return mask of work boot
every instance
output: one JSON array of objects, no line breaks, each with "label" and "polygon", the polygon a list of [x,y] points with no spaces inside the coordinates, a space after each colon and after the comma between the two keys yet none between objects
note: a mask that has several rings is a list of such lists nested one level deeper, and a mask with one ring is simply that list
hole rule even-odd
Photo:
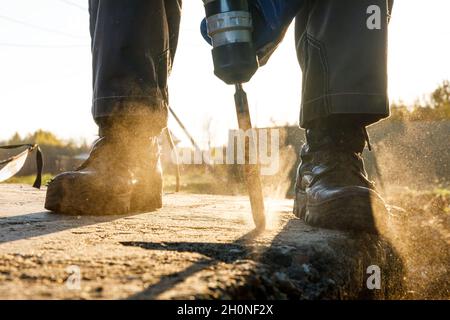
[{"label": "work boot", "polygon": [[388,213],[384,201],[376,191],[373,183],[369,181],[364,166],[363,160],[361,156],[368,138],[365,126],[356,126],[349,123],[328,121],[317,124],[306,130],[306,141],[301,150],[301,163],[298,169],[296,185],[295,189],[296,193],[294,208],[294,214],[312,226],[332,229],[360,231],[371,233],[377,233],[381,223],[385,222]]},{"label": "work boot", "polygon": [[48,185],[45,205],[46,209],[59,213],[78,215],[113,215],[152,211],[162,207],[162,172],[160,163],[159,146],[156,137],[145,137],[116,130],[105,130],[101,128],[100,137],[93,146],[88,159],[76,170],[57,175]]}]

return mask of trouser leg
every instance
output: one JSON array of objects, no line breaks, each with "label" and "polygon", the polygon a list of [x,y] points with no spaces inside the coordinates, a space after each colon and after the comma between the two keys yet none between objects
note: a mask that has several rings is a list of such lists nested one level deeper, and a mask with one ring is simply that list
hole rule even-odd
[{"label": "trouser leg", "polygon": [[300,125],[307,128],[317,120],[322,120],[332,115],[345,115],[365,125],[375,122],[389,115],[389,106],[387,92],[387,43],[389,14],[393,1],[383,0],[307,0],[307,3],[299,13],[296,19],[296,31],[295,35],[298,59],[303,72],[302,101],[300,120]]},{"label": "trouser leg", "polygon": [[96,122],[100,123],[114,115],[123,116],[129,116],[147,120],[155,132],[159,132],[167,123],[168,90],[167,85],[167,79],[171,69],[176,50],[181,12],[181,0],[132,0],[128,1],[118,0],[89,0],[90,28],[92,42],[93,72],[93,98],[92,113]]}]

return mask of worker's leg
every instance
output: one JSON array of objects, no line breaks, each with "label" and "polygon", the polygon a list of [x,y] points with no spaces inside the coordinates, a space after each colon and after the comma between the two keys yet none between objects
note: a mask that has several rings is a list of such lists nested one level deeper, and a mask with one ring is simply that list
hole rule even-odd
[{"label": "worker's leg", "polygon": [[306,130],[306,143],[302,149],[301,156],[302,162],[299,168],[297,180],[295,213],[311,224],[325,227],[374,231],[375,227],[374,210],[385,213],[384,202],[375,191],[373,185],[367,178],[361,156],[367,140],[366,126],[388,116],[389,112],[387,92],[387,37],[388,19],[391,6],[387,0],[310,0],[296,18],[296,44],[299,61],[303,72],[302,102],[300,123]]},{"label": "worker's leg", "polygon": [[45,207],[52,211],[71,214],[124,214],[132,212],[149,211],[162,206],[162,180],[157,136],[167,124],[167,109],[168,103],[167,80],[175,54],[181,10],[181,0],[90,0],[90,28],[92,39],[93,71],[93,103],[92,112],[95,120],[99,126],[99,139],[95,144],[87,161],[76,171],[62,173],[54,178],[48,186]]},{"label": "worker's leg", "polygon": [[168,97],[167,79],[170,72],[177,44],[181,9],[181,0],[133,0],[129,1],[117,0],[91,0],[90,4],[93,65],[93,104],[92,111],[95,121],[99,123],[113,115],[134,116],[143,119],[147,118],[150,126],[158,132],[166,126]]},{"label": "worker's leg", "polygon": [[387,91],[387,30],[389,5],[387,0],[322,0],[318,1],[310,0],[296,19],[296,45],[299,59],[303,72],[302,109],[299,123],[304,127],[311,121],[333,114],[358,114],[368,123],[387,117],[389,113]]}]

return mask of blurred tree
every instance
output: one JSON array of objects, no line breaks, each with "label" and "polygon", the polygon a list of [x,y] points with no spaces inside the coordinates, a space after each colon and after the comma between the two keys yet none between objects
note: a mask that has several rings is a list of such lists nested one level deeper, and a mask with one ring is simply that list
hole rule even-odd
[{"label": "blurred tree", "polygon": [[23,143],[23,141],[20,135],[16,132],[7,142],[8,145],[12,145],[21,144]]},{"label": "blurred tree", "polygon": [[390,119],[392,120],[396,120],[405,121],[409,119],[409,115],[410,111],[409,111],[407,106],[402,102],[398,103],[400,104],[394,103],[392,103],[391,108],[391,114]]},{"label": "blurred tree", "polygon": [[6,141],[6,144],[12,145],[16,144],[35,143],[39,144],[42,146],[52,146],[57,147],[68,146],[72,146],[72,144],[66,143],[56,137],[56,135],[48,131],[42,130],[38,130],[33,133],[28,135],[23,138],[16,132],[11,138]]},{"label": "blurred tree", "polygon": [[431,95],[431,101],[432,107],[436,110],[437,116],[441,119],[450,119],[450,82],[446,79]]},{"label": "blurred tree", "polygon": [[437,109],[444,107],[448,107],[450,104],[450,81],[446,80],[431,94],[431,98],[432,106]]},{"label": "blurred tree", "polygon": [[48,131],[40,130],[38,130],[32,134],[27,136],[26,139],[32,143],[36,143],[40,145],[47,146],[58,146],[62,147],[66,144],[60,140],[60,139],[56,137],[56,135]]},{"label": "blurred tree", "polygon": [[412,106],[406,106],[403,102],[395,103],[395,102],[391,104],[391,115],[390,119],[394,121],[425,121],[446,120],[450,120],[450,81],[446,80],[431,93],[429,100],[425,105],[416,100]]},{"label": "blurred tree", "polygon": [[434,109],[429,106],[415,106],[409,114],[408,119],[408,120],[413,121],[428,121],[437,120],[436,118],[436,114],[435,109]]}]

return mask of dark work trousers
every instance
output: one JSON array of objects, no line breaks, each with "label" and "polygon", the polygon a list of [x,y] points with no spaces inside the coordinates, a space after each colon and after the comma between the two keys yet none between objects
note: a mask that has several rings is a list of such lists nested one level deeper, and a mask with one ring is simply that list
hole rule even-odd
[{"label": "dark work trousers", "polygon": [[168,107],[168,91],[167,82],[175,55],[177,46],[182,0],[90,0],[89,4],[93,73],[93,98],[92,113],[95,120],[98,124],[102,123],[102,119],[115,115],[130,115],[147,121],[149,126],[156,134],[167,125]]},{"label": "dark work trousers", "polygon": [[367,125],[389,116],[389,105],[387,93],[387,51],[388,23],[394,0],[305,0],[305,4],[296,17],[295,36],[298,59],[303,73],[300,123],[301,127],[307,127],[315,120],[320,120],[330,115],[353,115],[350,117]]},{"label": "dark work trousers", "polygon": [[[314,120],[322,119],[335,114],[349,114],[358,116],[363,123],[370,124],[389,115],[387,91],[387,25],[392,1],[384,0],[306,0],[296,19],[296,44],[299,61],[303,72],[302,104],[300,122],[304,128]],[[92,39],[93,71],[93,116],[96,121],[114,114],[134,114],[147,118],[160,128],[166,127],[168,99],[167,82],[176,50],[181,11],[181,0],[90,0],[90,28]]]}]

